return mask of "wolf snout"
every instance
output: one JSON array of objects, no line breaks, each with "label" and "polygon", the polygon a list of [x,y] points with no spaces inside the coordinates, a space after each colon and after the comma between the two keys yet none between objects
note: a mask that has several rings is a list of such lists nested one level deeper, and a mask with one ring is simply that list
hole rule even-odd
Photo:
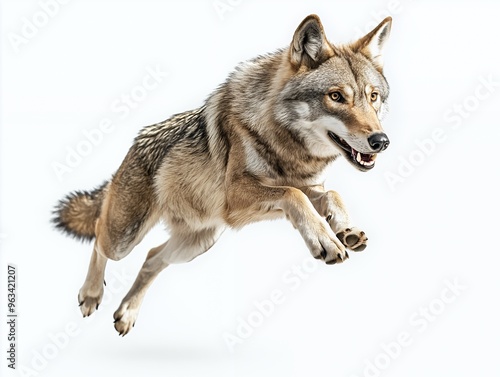
[{"label": "wolf snout", "polygon": [[390,142],[388,136],[384,133],[376,133],[372,135],[368,138],[368,142],[373,151],[377,152],[381,152],[385,150],[389,146]]}]

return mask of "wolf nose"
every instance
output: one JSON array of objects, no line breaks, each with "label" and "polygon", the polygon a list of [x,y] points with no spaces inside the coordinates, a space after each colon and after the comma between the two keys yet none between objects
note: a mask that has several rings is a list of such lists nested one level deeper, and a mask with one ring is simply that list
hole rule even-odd
[{"label": "wolf nose", "polygon": [[390,142],[386,134],[384,133],[375,133],[368,138],[368,142],[370,146],[374,151],[379,152],[384,151],[389,146]]}]

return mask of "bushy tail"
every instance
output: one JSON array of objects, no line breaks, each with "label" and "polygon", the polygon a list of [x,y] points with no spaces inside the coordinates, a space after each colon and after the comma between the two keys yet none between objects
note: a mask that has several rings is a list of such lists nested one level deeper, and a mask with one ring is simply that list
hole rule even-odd
[{"label": "bushy tail", "polygon": [[101,210],[102,205],[107,189],[108,182],[106,182],[99,187],[91,191],[76,191],[69,194],[57,204],[53,212],[52,222],[54,223],[56,228],[74,237],[79,240],[90,241],[95,237],[95,226]]}]

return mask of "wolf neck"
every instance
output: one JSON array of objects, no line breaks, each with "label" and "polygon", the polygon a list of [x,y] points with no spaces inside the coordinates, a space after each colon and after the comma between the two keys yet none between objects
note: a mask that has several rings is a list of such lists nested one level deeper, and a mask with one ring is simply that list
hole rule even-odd
[{"label": "wolf neck", "polygon": [[285,85],[294,73],[288,59],[288,50],[283,49],[271,54],[259,57],[253,60],[240,64],[227,80],[207,101],[207,113],[218,114],[215,118],[208,122],[220,132],[238,135],[244,146],[248,164],[252,162],[256,169],[262,168],[262,172],[252,171],[253,174],[271,177],[281,184],[291,184],[295,182],[307,182],[315,179],[335,157],[316,157],[307,149],[302,137],[277,119],[276,112],[276,106],[279,95]]},{"label": "wolf neck", "polygon": [[276,98],[288,78],[292,75],[291,68],[287,58],[287,51],[283,49],[271,54],[260,56],[252,60],[240,64],[230,76],[225,85],[230,94],[235,100],[231,109],[240,121],[253,128],[259,128],[265,131],[266,124],[271,121],[275,121],[273,111]]}]

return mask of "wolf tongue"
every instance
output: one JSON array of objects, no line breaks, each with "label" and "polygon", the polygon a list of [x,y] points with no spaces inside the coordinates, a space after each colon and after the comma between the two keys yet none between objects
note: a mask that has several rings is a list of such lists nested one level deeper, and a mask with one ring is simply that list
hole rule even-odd
[{"label": "wolf tongue", "polygon": [[361,152],[361,159],[366,162],[368,162],[372,161],[372,155],[368,154],[362,154]]}]

